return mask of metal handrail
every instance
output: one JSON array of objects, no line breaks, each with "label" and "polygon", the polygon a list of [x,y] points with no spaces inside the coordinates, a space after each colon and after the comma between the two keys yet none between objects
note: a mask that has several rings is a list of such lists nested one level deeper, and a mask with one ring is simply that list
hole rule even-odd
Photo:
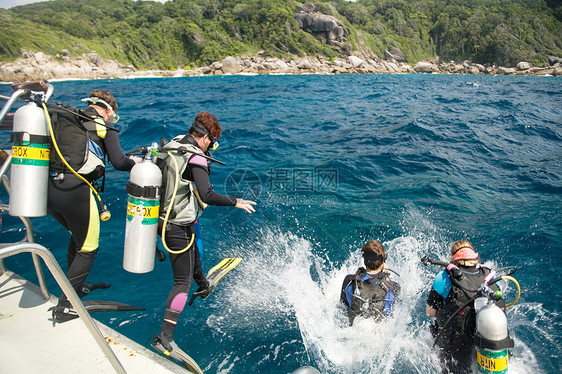
[{"label": "metal handrail", "polygon": [[[39,259],[36,254],[31,254],[42,295],[45,300],[49,300],[49,293],[42,268],[41,267]],[[9,246],[15,244],[26,242],[34,243],[34,239],[33,228],[28,217],[19,217],[22,221],[25,227],[26,235],[17,243],[0,243],[0,247]],[[0,180],[9,196],[11,190],[8,177],[5,175],[11,164],[12,155],[9,153],[0,170]],[[0,275],[5,272],[3,261],[0,258]],[[9,209],[9,205],[0,204],[0,210],[4,211]]]},{"label": "metal handrail", "polygon": [[104,337],[96,326],[94,321],[82,303],[79,297],[59,265],[52,253],[43,246],[36,243],[22,243],[13,245],[4,248],[0,248],[0,259],[22,253],[27,252],[34,254],[42,258],[51,273],[66,296],[67,296],[78,315],[83,321],[98,345],[102,350],[107,359],[108,359],[116,372],[126,374],[126,372],[115,354],[106,341]]},{"label": "metal handrail", "polygon": [[[10,98],[8,98],[7,103],[5,103],[3,107],[0,111],[0,123],[2,122],[4,118],[15,102],[18,98],[28,92],[24,89],[20,89],[18,90],[12,94]],[[0,98],[5,100],[5,97]]]}]

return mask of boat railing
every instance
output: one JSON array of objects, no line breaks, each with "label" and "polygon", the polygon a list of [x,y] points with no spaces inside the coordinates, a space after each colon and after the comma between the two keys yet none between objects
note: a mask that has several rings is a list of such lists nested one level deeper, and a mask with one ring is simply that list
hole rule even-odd
[{"label": "boat railing", "polygon": [[[45,300],[50,300],[50,295],[46,283],[40,260],[42,259],[59,286],[69,300],[79,316],[114,369],[118,373],[126,373],[122,365],[98,328],[64,273],[54,256],[48,249],[41,245],[34,242],[33,228],[30,219],[26,217],[19,217],[25,228],[25,235],[20,241],[12,243],[0,243],[0,276],[6,272],[3,260],[4,258],[23,253],[31,253],[42,295]],[[2,124],[12,106],[18,98],[30,94],[29,89],[23,88],[16,89],[10,98],[0,95],[0,99],[7,101],[0,112],[0,124]],[[8,195],[10,194],[10,185],[8,176],[6,175],[11,163],[12,156],[10,151],[7,154],[0,169],[0,178],[5,189]],[[0,211],[9,211],[9,205],[4,204],[0,204]],[[45,92],[49,98],[52,93],[52,86],[48,85],[48,91]]]},{"label": "boat railing", "polygon": [[3,258],[19,254],[28,252],[43,259],[47,267],[59,286],[70,301],[79,316],[85,324],[85,325],[106,357],[110,362],[112,366],[117,373],[126,373],[123,367],[114,352],[109,346],[92,318],[84,306],[51,252],[42,245],[35,243],[21,243],[10,245],[0,249],[0,258]]}]

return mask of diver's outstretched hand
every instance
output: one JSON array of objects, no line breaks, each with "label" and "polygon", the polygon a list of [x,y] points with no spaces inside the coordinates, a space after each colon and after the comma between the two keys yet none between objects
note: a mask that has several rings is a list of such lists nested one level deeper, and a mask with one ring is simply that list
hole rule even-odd
[{"label": "diver's outstretched hand", "polygon": [[255,212],[255,208],[252,206],[258,204],[255,202],[250,200],[246,200],[239,198],[237,198],[235,207],[238,208],[245,210],[247,213],[251,213]]}]

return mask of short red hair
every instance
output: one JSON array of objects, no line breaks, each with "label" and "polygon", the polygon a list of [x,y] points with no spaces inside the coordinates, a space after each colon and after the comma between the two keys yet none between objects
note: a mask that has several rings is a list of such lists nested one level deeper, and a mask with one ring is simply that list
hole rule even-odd
[{"label": "short red hair", "polygon": [[[197,114],[194,120],[198,122],[204,126],[212,137],[216,139],[220,138],[221,134],[221,128],[219,123],[217,119],[213,115],[206,111]],[[204,134],[192,127],[189,132],[197,137],[201,137],[206,134]]]}]

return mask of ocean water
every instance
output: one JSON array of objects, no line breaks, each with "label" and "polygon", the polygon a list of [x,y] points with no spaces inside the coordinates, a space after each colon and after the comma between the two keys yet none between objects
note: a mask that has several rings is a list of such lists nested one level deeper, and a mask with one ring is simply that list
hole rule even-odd
[{"label": "ocean water", "polygon": [[[424,266],[419,259],[424,256],[445,260],[451,243],[464,237],[472,241],[485,263],[495,267],[517,266],[514,276],[521,285],[521,299],[506,312],[515,346],[510,359],[510,373],[559,373],[562,344],[561,292],[562,208],[562,79],[554,77],[471,76],[459,75],[325,75],[271,76],[231,76],[54,82],[54,101],[83,108],[80,100],[95,88],[109,89],[119,103],[121,145],[126,151],[186,132],[196,113],[207,110],[218,118],[224,131],[214,157],[227,163],[212,166],[211,181],[218,192],[257,200],[257,212],[251,215],[234,208],[209,207],[200,220],[205,252],[202,265],[206,271],[225,256],[242,256],[243,262],[223,279],[212,296],[185,309],[176,330],[175,341],[209,373],[289,373],[303,365],[311,365],[326,373],[437,373],[439,362],[428,331],[425,302],[438,266]],[[158,331],[172,279],[169,261],[156,262],[153,272],[133,275],[122,269],[128,174],[109,167],[103,198],[113,214],[110,221],[102,223],[100,248],[89,281],[113,283],[110,289],[96,291],[87,298],[119,301],[147,308],[145,312],[95,313],[96,318],[145,346]],[[370,239],[382,240],[389,253],[388,265],[404,291],[393,318],[379,324],[363,319],[350,328],[337,304],[343,277],[361,265],[360,248]],[[49,216],[33,219],[36,241],[51,249],[65,270],[68,233]],[[19,240],[23,233],[16,218],[3,214],[2,242]],[[5,260],[6,266],[35,281],[29,256],[21,255]],[[509,302],[517,296],[513,283],[500,283]],[[9,132],[1,135],[2,149],[9,149]],[[60,293],[51,276],[47,276],[53,294]],[[0,84],[0,94],[11,95],[10,86]],[[8,203],[4,191],[0,199]]]}]

